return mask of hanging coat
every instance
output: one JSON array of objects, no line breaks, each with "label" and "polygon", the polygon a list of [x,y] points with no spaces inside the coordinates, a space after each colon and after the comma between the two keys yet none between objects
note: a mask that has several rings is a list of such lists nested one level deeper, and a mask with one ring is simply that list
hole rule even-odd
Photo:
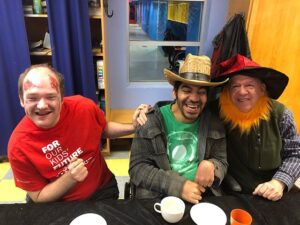
[{"label": "hanging coat", "polygon": [[222,61],[226,60],[234,55],[238,53],[247,57],[251,59],[251,55],[248,40],[247,34],[245,28],[245,23],[244,16],[240,14],[237,14],[231,18],[223,28],[219,34],[214,38],[213,43],[214,49],[211,62],[212,60],[211,74],[212,78],[219,76],[219,65]]}]

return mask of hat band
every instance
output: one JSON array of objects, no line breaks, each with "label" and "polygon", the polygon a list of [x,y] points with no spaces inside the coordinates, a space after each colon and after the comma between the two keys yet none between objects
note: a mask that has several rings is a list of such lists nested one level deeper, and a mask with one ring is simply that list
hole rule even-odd
[{"label": "hat band", "polygon": [[206,74],[198,73],[187,72],[183,73],[180,73],[179,76],[185,79],[192,80],[205,81],[210,82],[210,77]]}]

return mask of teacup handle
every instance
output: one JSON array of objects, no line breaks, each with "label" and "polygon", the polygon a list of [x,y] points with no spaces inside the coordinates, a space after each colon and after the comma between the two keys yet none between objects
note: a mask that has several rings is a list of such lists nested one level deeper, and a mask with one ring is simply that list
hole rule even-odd
[{"label": "teacup handle", "polygon": [[[161,213],[161,203],[155,203],[154,206],[154,210],[159,213]],[[158,205],[160,209],[157,209]]]}]

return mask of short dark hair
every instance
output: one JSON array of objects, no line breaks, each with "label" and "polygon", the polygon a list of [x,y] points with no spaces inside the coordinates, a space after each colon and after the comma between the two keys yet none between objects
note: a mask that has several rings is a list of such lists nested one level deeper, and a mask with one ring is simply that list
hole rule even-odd
[{"label": "short dark hair", "polygon": [[46,68],[53,72],[58,81],[59,85],[60,92],[61,94],[61,98],[63,98],[64,94],[64,79],[62,74],[60,73],[54,68],[48,64],[35,64],[37,65],[32,65],[28,68],[22,73],[20,75],[18,81],[18,93],[21,99],[23,99],[23,84],[24,80],[27,75],[32,69],[39,68]]},{"label": "short dark hair", "polygon": [[175,81],[174,85],[173,86],[174,91],[177,92],[182,82],[180,81]]}]

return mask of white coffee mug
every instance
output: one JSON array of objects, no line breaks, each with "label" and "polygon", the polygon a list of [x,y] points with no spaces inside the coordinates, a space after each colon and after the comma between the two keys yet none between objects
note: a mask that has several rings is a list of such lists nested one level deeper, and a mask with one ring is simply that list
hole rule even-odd
[{"label": "white coffee mug", "polygon": [[163,218],[168,222],[171,223],[175,223],[182,219],[183,216],[185,211],[185,204],[180,198],[172,196],[168,196],[168,197],[163,198],[161,202],[159,203],[155,203],[154,206],[154,210],[159,213],[161,213]]}]

